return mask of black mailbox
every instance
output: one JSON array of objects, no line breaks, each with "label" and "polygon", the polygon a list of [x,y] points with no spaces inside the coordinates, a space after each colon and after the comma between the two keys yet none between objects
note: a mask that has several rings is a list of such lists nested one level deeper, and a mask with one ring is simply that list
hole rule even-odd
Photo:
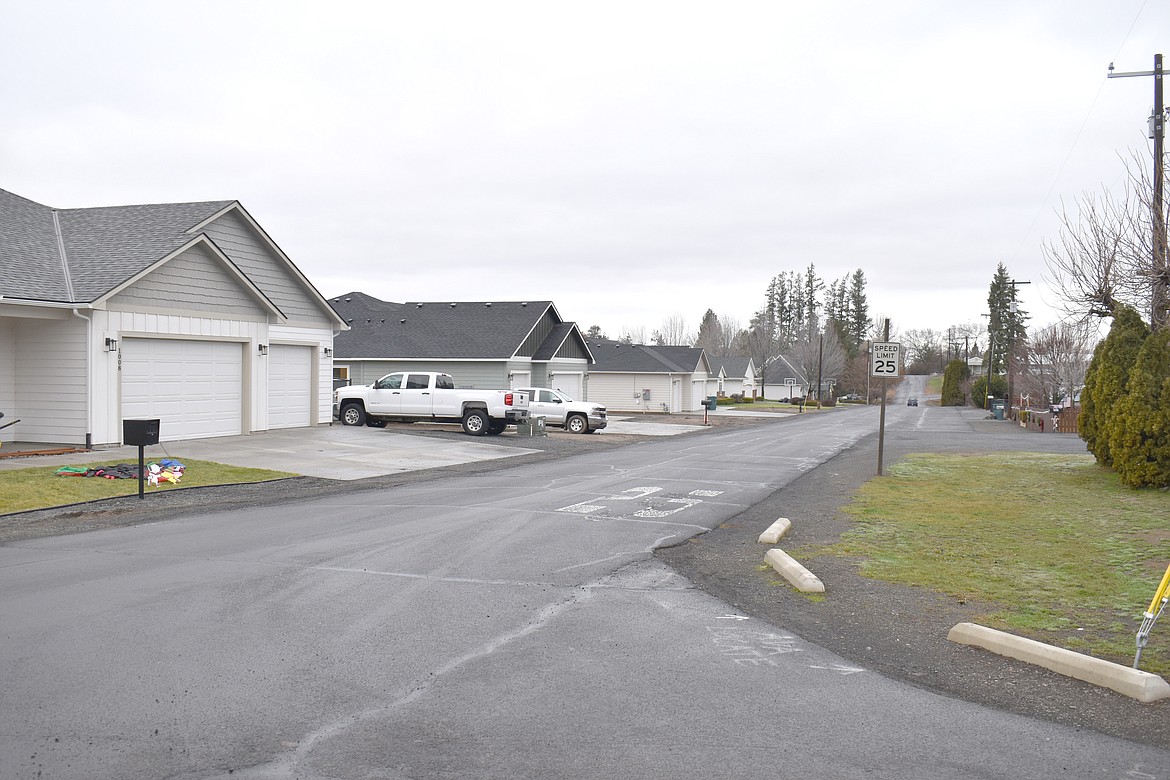
[{"label": "black mailbox", "polygon": [[159,444],[160,419],[123,419],[123,444],[142,446]]}]

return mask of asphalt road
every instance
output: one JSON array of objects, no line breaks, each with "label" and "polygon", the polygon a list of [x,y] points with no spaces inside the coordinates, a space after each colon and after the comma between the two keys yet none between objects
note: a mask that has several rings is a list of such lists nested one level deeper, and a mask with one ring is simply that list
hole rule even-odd
[{"label": "asphalt road", "polygon": [[[353,777],[1169,777],[1167,751],[974,705],[887,678],[709,596],[655,558],[652,551],[736,519],[873,431],[876,408],[831,415],[808,415],[758,427],[650,442],[577,456],[266,507],[242,508],[78,535],[25,540],[0,547],[0,777],[348,778]],[[916,411],[891,407],[890,429],[918,424]]]}]

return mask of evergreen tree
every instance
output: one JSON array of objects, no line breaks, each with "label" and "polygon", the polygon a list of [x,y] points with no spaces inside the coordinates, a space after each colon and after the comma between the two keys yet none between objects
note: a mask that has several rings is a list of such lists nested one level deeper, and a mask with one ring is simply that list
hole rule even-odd
[{"label": "evergreen tree", "polygon": [[723,356],[722,353],[724,341],[722,325],[712,309],[708,309],[701,320],[694,346],[704,349],[709,357]]},{"label": "evergreen tree", "polygon": [[1096,347],[1086,375],[1082,399],[1082,413],[1079,425],[1079,435],[1100,464],[1112,467],[1113,459],[1110,449],[1110,428],[1115,405],[1125,396],[1130,372],[1135,363],[1142,344],[1149,335],[1149,330],[1135,309],[1120,304],[1114,311],[1114,320],[1107,336]]},{"label": "evergreen tree", "polygon": [[846,330],[849,335],[849,344],[855,352],[865,339],[872,325],[865,286],[866,282],[864,272],[858,268],[851,277],[848,295],[848,315],[846,321]]},{"label": "evergreen tree", "polygon": [[1025,324],[1028,315],[1016,305],[1016,290],[1003,263],[999,263],[991,284],[988,297],[989,315],[988,331],[993,341],[994,351],[992,368],[995,373],[1005,373],[1009,354],[1017,350],[1024,344],[1027,335]]},{"label": "evergreen tree", "polygon": [[824,287],[824,282],[816,275],[815,264],[810,264],[803,278],[803,288],[804,320],[803,324],[807,334],[807,340],[811,342],[820,328],[820,319],[819,315],[821,306],[817,296]]},{"label": "evergreen tree", "polygon": [[1144,339],[1128,378],[1125,396],[1117,402],[1108,420],[1109,452],[1122,482],[1133,487],[1170,487],[1170,329],[1164,328]]},{"label": "evergreen tree", "polygon": [[944,372],[941,401],[941,406],[964,406],[966,395],[964,389],[964,383],[968,375],[968,369],[965,363],[961,360],[956,359],[949,362]]}]

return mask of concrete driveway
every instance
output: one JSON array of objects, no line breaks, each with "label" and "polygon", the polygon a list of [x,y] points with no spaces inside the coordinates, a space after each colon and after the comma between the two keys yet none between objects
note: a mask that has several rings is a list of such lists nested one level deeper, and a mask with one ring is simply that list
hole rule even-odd
[{"label": "concrete driveway", "polygon": [[[165,458],[204,460],[245,467],[263,468],[337,480],[353,480],[396,473],[520,455],[534,451],[524,448],[499,446],[471,437],[457,441],[415,436],[375,428],[333,426],[268,431],[246,435],[171,442],[145,447],[147,461]],[[137,463],[138,447],[119,447],[92,451],[48,456],[0,459],[0,472],[23,468],[54,465]]]},{"label": "concrete driveway", "polygon": [[[465,463],[512,457],[538,451],[533,448],[492,444],[492,439],[463,436],[453,439],[413,435],[386,429],[334,425],[276,430],[245,435],[171,442],[145,447],[147,461],[165,458],[203,460],[245,467],[262,468],[336,480],[353,480]],[[0,458],[0,472],[30,467],[93,464],[137,463],[137,447],[115,447],[56,455]],[[662,436],[701,430],[702,426],[660,423],[655,421],[623,418],[614,421],[602,432]],[[459,426],[442,426],[454,432]]]}]

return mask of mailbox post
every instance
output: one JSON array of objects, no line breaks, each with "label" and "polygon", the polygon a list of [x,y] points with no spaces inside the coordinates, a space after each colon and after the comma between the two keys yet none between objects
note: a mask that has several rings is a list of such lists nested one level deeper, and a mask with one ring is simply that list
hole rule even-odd
[{"label": "mailbox post", "polygon": [[139,495],[140,500],[144,499],[144,447],[148,445],[154,445],[159,443],[160,419],[123,419],[123,444],[128,445],[138,445],[138,453]]}]

